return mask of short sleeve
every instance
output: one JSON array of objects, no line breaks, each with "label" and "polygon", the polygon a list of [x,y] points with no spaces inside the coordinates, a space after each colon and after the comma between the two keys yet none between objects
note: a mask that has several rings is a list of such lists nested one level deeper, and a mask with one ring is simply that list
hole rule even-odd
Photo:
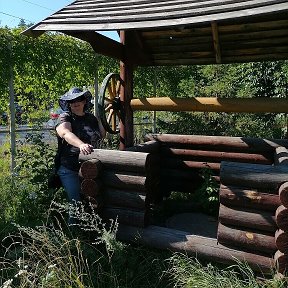
[{"label": "short sleeve", "polygon": [[71,115],[69,113],[65,112],[63,113],[61,113],[58,118],[57,122],[56,127],[61,124],[65,122],[70,122],[71,124],[72,118],[71,120]]}]

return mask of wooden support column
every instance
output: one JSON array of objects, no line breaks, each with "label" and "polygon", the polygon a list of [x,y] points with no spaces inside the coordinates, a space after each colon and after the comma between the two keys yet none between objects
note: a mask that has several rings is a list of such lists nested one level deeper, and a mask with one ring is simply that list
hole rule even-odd
[{"label": "wooden support column", "polygon": [[221,57],[221,53],[219,37],[218,30],[218,26],[216,21],[212,21],[211,24],[213,40],[213,44],[215,53],[216,62],[217,64],[221,64],[222,62]]},{"label": "wooden support column", "polygon": [[122,83],[120,91],[120,98],[122,105],[122,112],[120,124],[120,150],[124,150],[125,148],[133,146],[134,142],[133,123],[133,112],[130,105],[130,102],[133,97],[133,63],[129,56],[129,49],[130,37],[128,31],[120,31],[120,42],[125,46],[124,60],[120,62],[120,78],[122,79]]}]

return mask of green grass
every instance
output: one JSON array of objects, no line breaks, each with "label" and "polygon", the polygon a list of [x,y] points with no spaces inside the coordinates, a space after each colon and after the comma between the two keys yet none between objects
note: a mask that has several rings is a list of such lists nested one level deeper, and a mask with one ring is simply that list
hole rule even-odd
[{"label": "green grass", "polygon": [[68,227],[61,217],[65,211],[71,211],[71,207],[54,203],[49,212],[48,224],[35,227],[25,227],[16,225],[17,231],[12,235],[7,235],[2,242],[2,254],[0,258],[0,287],[27,287],[32,288],[45,287],[106,287],[112,288],[121,287],[125,288],[142,287],[168,288],[177,287],[198,288],[285,288],[288,284],[286,280],[276,278],[271,270],[271,277],[265,278],[257,276],[248,265],[235,260],[235,264],[228,267],[201,262],[197,259],[189,257],[185,254],[175,253],[125,244],[116,240],[117,222],[112,222],[108,227],[104,224],[99,216],[93,213],[87,213],[82,205],[73,206],[74,215],[78,218],[78,225]]}]

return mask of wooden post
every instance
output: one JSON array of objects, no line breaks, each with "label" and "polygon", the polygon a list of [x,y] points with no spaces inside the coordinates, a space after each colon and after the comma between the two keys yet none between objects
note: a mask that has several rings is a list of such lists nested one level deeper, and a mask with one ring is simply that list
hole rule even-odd
[{"label": "wooden post", "polygon": [[120,150],[124,150],[127,147],[133,146],[134,141],[133,124],[133,112],[130,105],[130,102],[133,97],[133,64],[129,58],[129,51],[127,47],[129,47],[129,31],[120,31],[120,41],[125,47],[125,51],[124,62],[120,61],[120,76],[122,83],[120,90],[120,98],[122,105],[122,112],[120,124]]}]

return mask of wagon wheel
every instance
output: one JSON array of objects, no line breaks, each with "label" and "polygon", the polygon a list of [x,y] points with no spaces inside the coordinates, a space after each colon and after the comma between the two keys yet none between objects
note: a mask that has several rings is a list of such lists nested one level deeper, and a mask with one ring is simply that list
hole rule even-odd
[{"label": "wagon wheel", "polygon": [[119,74],[113,73],[109,73],[105,78],[102,83],[99,94],[98,103],[99,115],[104,128],[108,133],[115,134],[119,133],[120,112],[121,108],[120,95],[120,83],[121,83]]}]

